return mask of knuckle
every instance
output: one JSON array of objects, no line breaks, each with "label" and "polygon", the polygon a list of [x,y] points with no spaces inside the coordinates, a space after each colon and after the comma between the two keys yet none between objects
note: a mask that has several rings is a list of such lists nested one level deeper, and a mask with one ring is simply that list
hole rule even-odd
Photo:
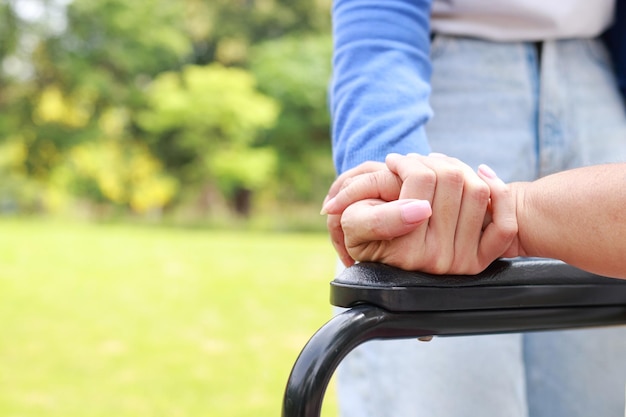
[{"label": "knuckle", "polygon": [[471,188],[473,193],[475,193],[478,198],[487,200],[490,196],[490,191],[489,187],[484,181],[480,180],[479,181],[473,182],[472,181]]},{"label": "knuckle", "polygon": [[357,184],[352,184],[354,185],[343,189],[342,192],[344,199],[349,202],[353,202],[358,200],[359,192],[359,188],[355,185]]},{"label": "knuckle", "polygon": [[365,186],[369,188],[370,189],[378,189],[380,184],[382,180],[380,172],[382,171],[378,171],[368,176],[365,179]]},{"label": "knuckle", "polygon": [[451,167],[446,169],[442,176],[442,180],[443,180],[450,184],[458,187],[463,185],[465,179],[463,170],[459,167]]},{"label": "knuckle", "polygon": [[482,181],[472,181],[471,183],[467,184],[464,193],[470,196],[475,201],[484,203],[487,202],[490,196],[490,190],[488,185]]},{"label": "knuckle", "polygon": [[342,197],[348,202],[354,202],[362,199],[365,192],[366,196],[369,190],[371,190],[371,179],[369,175],[362,175],[360,176],[351,178],[345,182],[341,192],[343,195]]},{"label": "knuckle", "polygon": [[389,201],[394,198],[397,198],[402,184],[399,178],[394,174],[389,171],[377,171],[377,173],[373,176],[372,180],[373,182],[372,186],[379,190],[379,196],[384,199]]},{"label": "knuckle", "polygon": [[430,169],[426,170],[421,170],[418,175],[419,175],[419,182],[425,184],[423,185],[431,186],[435,186],[437,183],[437,176],[436,172]]}]

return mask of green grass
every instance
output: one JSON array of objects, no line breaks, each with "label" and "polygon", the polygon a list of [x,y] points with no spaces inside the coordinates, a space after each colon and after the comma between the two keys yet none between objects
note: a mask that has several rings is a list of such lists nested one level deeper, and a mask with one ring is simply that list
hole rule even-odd
[{"label": "green grass", "polygon": [[[150,416],[279,417],[284,386],[293,361],[310,335],[329,318],[328,287],[336,261],[325,234],[269,234],[112,225],[106,226],[0,219],[0,413],[3,417]],[[335,415],[334,394],[329,392],[323,415]]]}]

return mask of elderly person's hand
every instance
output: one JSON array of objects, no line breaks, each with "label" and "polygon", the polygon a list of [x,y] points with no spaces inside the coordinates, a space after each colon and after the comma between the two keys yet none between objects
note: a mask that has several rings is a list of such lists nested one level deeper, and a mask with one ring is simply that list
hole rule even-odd
[{"label": "elderly person's hand", "polygon": [[[513,203],[506,185],[487,168],[482,167],[478,175],[459,160],[436,154],[427,157],[414,154],[404,156],[393,154],[386,159],[387,170],[368,171],[353,177],[333,198],[325,202],[323,210],[335,217],[329,219],[329,229],[337,251],[348,266],[353,260],[381,262],[409,270],[417,270],[437,274],[476,274],[498,257],[505,256],[517,234],[517,226]],[[490,214],[490,203],[494,218]]]},{"label": "elderly person's hand", "polygon": [[[351,201],[344,195],[339,200],[348,202],[341,210],[331,213],[327,212],[323,209],[321,214],[328,214],[327,221],[327,227],[333,244],[339,257],[344,265],[347,266],[354,264],[354,260],[350,255],[347,250],[344,243],[344,235],[341,226],[341,213],[346,206],[350,203],[363,198],[378,197],[380,192],[390,200],[397,199],[399,195],[399,183],[396,190],[386,187],[386,184],[371,184],[366,192],[366,196],[361,198],[357,197]],[[338,176],[331,186],[323,204],[325,208],[329,201],[333,200],[341,190],[345,189],[357,179],[359,183],[365,178],[375,182],[379,177],[382,181],[395,177],[389,176],[390,172],[384,162],[367,161],[354,168],[349,170]],[[348,195],[352,189],[348,188]]]}]

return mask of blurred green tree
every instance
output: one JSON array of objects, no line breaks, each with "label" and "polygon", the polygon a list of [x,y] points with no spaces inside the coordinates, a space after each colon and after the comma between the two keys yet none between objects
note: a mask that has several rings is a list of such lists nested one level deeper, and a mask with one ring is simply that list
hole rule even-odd
[{"label": "blurred green tree", "polygon": [[[127,207],[143,213],[176,202],[176,194],[195,193],[208,181],[245,210],[251,192],[263,189],[281,190],[277,198],[294,199],[315,198],[331,171],[325,96],[329,67],[329,0],[132,0],[11,0],[0,5],[0,207],[61,207],[69,195],[103,204]],[[149,176],[139,183],[132,167],[149,166],[153,168],[138,170]],[[111,175],[104,166],[93,167],[99,153],[116,175]],[[257,92],[254,79],[260,80]]]},{"label": "blurred green tree", "polygon": [[296,34],[330,33],[330,0],[186,0],[187,14],[186,26],[194,45],[194,63],[203,64],[215,61],[228,65],[246,65],[248,58],[249,48],[253,45],[268,40]]},{"label": "blurred green tree", "polygon": [[139,118],[140,124],[145,130],[153,134],[149,140],[154,152],[183,183],[199,189],[212,180],[229,199],[240,214],[249,215],[249,203],[246,196],[240,203],[240,198],[267,185],[274,174],[276,159],[273,148],[256,146],[257,131],[272,128],[279,111],[278,102],[257,92],[253,75],[242,69],[225,67],[217,63],[206,66],[186,66],[179,72],[166,72],[159,75],[147,91],[149,107]]},{"label": "blurred green tree", "polygon": [[[0,9],[3,19],[11,24],[5,27],[8,32],[7,39],[14,39],[12,46],[2,50],[2,79],[9,85],[7,89],[10,98],[0,101],[0,113],[4,115],[0,123],[0,135],[23,150],[22,164],[26,177],[38,185],[40,192],[36,201],[25,204],[47,205],[44,191],[53,185],[52,177],[58,178],[57,170],[62,166],[67,167],[72,154],[85,143],[113,142],[117,146],[130,149],[141,148],[132,120],[132,114],[145,105],[144,87],[150,79],[163,71],[181,66],[191,54],[192,46],[184,31],[184,10],[165,0],[138,0],[131,2],[116,0],[74,0],[65,8],[65,2],[49,1],[31,1],[26,9],[23,2],[11,2]],[[129,115],[122,119],[118,129],[103,129],[103,119],[116,110]],[[112,197],[100,187],[96,195]],[[93,193],[82,193],[79,198],[95,198]],[[79,178],[85,173],[73,172]],[[118,203],[116,199],[108,198],[109,202]]]},{"label": "blurred green tree", "polygon": [[279,157],[278,171],[282,184],[280,188],[281,199],[307,201],[323,198],[334,176],[330,150],[330,123],[327,105],[327,86],[330,75],[331,50],[332,46],[330,35],[291,35],[264,42],[254,46],[251,51],[250,67],[259,80],[259,89],[281,102],[282,110],[277,125],[265,137],[265,143],[272,146],[277,150]]}]

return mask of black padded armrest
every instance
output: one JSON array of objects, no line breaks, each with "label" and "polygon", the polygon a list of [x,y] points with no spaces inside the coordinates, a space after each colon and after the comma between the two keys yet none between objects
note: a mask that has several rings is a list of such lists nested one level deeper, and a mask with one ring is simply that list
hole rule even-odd
[{"label": "black padded armrest", "polygon": [[376,305],[390,311],[440,311],[518,308],[626,305],[626,280],[622,280],[600,276],[586,272],[556,260],[531,258],[518,258],[513,260],[498,260],[480,274],[473,276],[437,276],[423,273],[406,271],[383,264],[366,262],[357,264],[345,270],[331,282],[331,303],[336,306],[349,307],[364,303]]},{"label": "black padded armrest", "polygon": [[498,260],[485,271],[475,276],[439,276],[407,271],[376,263],[360,263],[347,269],[331,282],[331,303],[337,306],[353,307],[335,316],[313,336],[302,351],[293,368],[286,387],[283,405],[283,417],[319,417],[325,390],[333,372],[344,357],[357,346],[370,340],[412,338],[436,335],[451,336],[521,332],[626,324],[626,281],[589,274],[559,261],[543,259]]}]

